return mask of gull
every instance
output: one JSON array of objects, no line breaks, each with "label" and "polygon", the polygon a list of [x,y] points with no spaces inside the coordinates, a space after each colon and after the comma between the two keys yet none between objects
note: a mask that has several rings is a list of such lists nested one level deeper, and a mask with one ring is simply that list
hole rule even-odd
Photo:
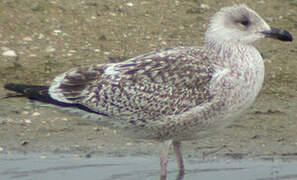
[{"label": "gull", "polygon": [[22,93],[29,98],[62,106],[66,106],[80,109],[91,115],[94,120],[100,123],[104,115],[104,123],[114,128],[121,129],[123,133],[133,138],[152,139],[164,143],[164,149],[160,157],[161,177],[166,177],[169,147],[173,145],[180,174],[184,174],[184,165],[181,150],[181,141],[197,139],[214,134],[231,123],[234,118],[252,105],[263,84],[264,74],[264,64],[261,55],[252,44],[256,41],[267,37],[285,41],[292,41],[293,39],[290,33],[270,26],[254,11],[243,4],[222,8],[212,17],[205,35],[204,47],[179,47],[155,51],[135,57],[119,63],[98,64],[74,68],[59,75],[55,78],[50,86],[34,86],[11,84],[4,85],[6,89]]}]

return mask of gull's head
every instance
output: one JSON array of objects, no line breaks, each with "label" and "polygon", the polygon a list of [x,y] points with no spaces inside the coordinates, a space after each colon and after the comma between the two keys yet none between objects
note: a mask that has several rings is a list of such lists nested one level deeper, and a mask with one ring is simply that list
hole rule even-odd
[{"label": "gull's head", "polygon": [[292,41],[293,38],[289,32],[284,30],[280,30],[269,26],[257,13],[246,6],[247,5],[236,5],[229,7],[223,8],[212,17],[206,34],[206,41],[213,40],[240,42],[245,44],[249,44],[256,41],[264,38],[269,37],[277,39],[284,41]]}]

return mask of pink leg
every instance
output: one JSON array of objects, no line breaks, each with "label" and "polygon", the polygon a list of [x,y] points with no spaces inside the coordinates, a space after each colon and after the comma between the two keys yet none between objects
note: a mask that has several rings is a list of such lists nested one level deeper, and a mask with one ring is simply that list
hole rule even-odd
[{"label": "pink leg", "polygon": [[164,142],[164,147],[163,152],[160,158],[161,172],[161,177],[166,177],[167,171],[168,158],[168,154],[169,148],[172,142],[172,140],[167,140],[169,141]]},{"label": "pink leg", "polygon": [[181,150],[181,142],[179,141],[173,141],[173,145],[176,156],[179,169],[179,173],[182,174],[184,174],[184,167],[182,155]]}]

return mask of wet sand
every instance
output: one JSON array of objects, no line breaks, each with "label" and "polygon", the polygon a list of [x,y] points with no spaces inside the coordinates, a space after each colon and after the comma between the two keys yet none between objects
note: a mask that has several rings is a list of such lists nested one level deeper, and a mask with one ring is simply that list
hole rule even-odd
[{"label": "wet sand", "polygon": [[[94,63],[115,62],[160,48],[199,45],[203,44],[203,34],[210,16],[221,7],[232,4],[231,0],[222,2],[210,1],[205,2],[208,6],[203,6],[195,1],[131,1],[132,5],[127,2],[111,0],[96,2],[83,2],[78,0],[52,1],[36,1],[30,3],[15,1],[0,1],[0,9],[3,14],[0,19],[0,40],[1,54],[8,48],[13,50],[18,54],[18,58],[8,58],[1,55],[0,74],[0,96],[4,96],[8,92],[1,87],[6,83],[48,84],[54,76],[72,67]],[[297,42],[285,43],[272,40],[265,40],[256,45],[264,58],[266,69],[266,75],[264,87],[252,108],[223,130],[207,138],[183,142],[183,154],[186,160],[216,157],[221,158],[237,159],[271,157],[295,157],[297,153],[297,65],[296,57],[297,51]],[[50,152],[58,155],[67,153],[84,157],[99,157],[103,156],[114,157],[131,156],[137,158],[141,156],[151,156],[155,158],[155,168],[159,165],[158,158],[162,145],[154,141],[130,139],[122,136],[114,130],[93,123],[87,122],[76,115],[72,115],[55,108],[34,105],[24,98],[0,99],[0,153],[4,154],[8,152],[31,153],[39,153]],[[290,31],[296,38],[297,16],[297,5],[291,0],[282,2],[274,0],[264,5],[262,1],[249,1],[248,5],[254,9],[272,25]]]}]

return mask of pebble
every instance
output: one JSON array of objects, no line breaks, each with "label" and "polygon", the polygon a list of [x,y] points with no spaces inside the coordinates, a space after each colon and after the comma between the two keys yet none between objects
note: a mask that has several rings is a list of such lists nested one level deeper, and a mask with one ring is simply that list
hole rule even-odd
[{"label": "pebble", "polygon": [[91,158],[92,155],[90,153],[86,154],[85,158],[86,157],[87,158]]},{"label": "pebble", "polygon": [[30,54],[29,57],[37,57],[37,54]]},{"label": "pebble", "polygon": [[40,159],[46,159],[48,157],[46,156],[40,156]]},{"label": "pebble", "polygon": [[41,121],[42,124],[47,124],[47,121]]},{"label": "pebble", "polygon": [[24,141],[20,144],[23,146],[25,146],[29,144],[29,142],[28,141]]},{"label": "pebble", "polygon": [[31,115],[34,116],[39,116],[41,114],[39,112],[35,112]]},{"label": "pebble", "polygon": [[134,144],[132,142],[128,142],[127,141],[126,146],[130,146]]},{"label": "pebble", "polygon": [[38,38],[39,40],[44,38],[45,37],[41,32],[38,36]]},{"label": "pebble", "polygon": [[76,154],[74,155],[73,156],[73,157],[78,158],[81,156],[77,154]]},{"label": "pebble", "polygon": [[2,55],[2,56],[11,57],[17,57],[17,55],[15,51],[11,50],[7,50],[3,52]]},{"label": "pebble", "polygon": [[21,114],[24,115],[28,115],[30,113],[27,111],[22,111]]},{"label": "pebble", "polygon": [[117,15],[114,13],[109,13],[110,15],[115,17]]},{"label": "pebble", "polygon": [[64,121],[68,121],[68,118],[63,118],[60,120]]},{"label": "pebble", "polygon": [[52,32],[54,32],[54,34],[58,34],[62,33],[62,31],[58,29],[56,29]]},{"label": "pebble", "polygon": [[26,41],[33,41],[31,37],[24,37],[23,40]]},{"label": "pebble", "polygon": [[129,2],[125,4],[128,5],[126,6],[132,7],[135,5],[131,2]]},{"label": "pebble", "polygon": [[75,53],[77,51],[75,50],[70,50],[67,52],[71,53]]},{"label": "pebble", "polygon": [[160,43],[163,45],[167,45],[167,42],[163,41]]},{"label": "pebble", "polygon": [[3,147],[0,147],[0,152],[1,152],[5,149]]},{"label": "pebble", "polygon": [[99,127],[94,127],[93,130],[97,131],[101,131],[101,128]]},{"label": "pebble", "polygon": [[210,9],[209,5],[205,4],[201,4],[200,7],[202,9],[206,10]]},{"label": "pebble", "polygon": [[33,122],[31,120],[27,119],[25,119],[24,122],[28,124],[31,124]]},{"label": "pebble", "polygon": [[49,46],[44,50],[47,52],[54,52],[55,50],[56,49],[51,46]]}]

